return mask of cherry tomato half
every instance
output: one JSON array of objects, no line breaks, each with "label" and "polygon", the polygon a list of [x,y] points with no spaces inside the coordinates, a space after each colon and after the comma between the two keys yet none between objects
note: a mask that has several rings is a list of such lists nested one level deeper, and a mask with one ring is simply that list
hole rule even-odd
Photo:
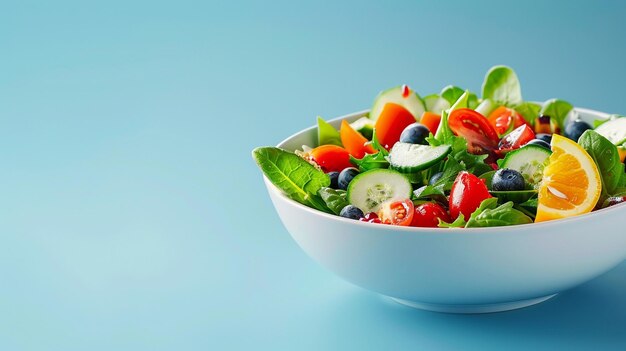
[{"label": "cherry tomato half", "polygon": [[425,203],[415,207],[415,213],[411,222],[411,226],[418,227],[438,227],[439,219],[446,222],[451,222],[450,216],[444,208],[440,205],[436,203],[430,202]]},{"label": "cherry tomato half", "polygon": [[323,145],[313,149],[309,153],[314,161],[321,167],[324,172],[332,172],[330,171],[340,172],[344,169],[353,166],[350,161],[350,153],[345,149],[336,145]]},{"label": "cherry tomato half", "polygon": [[448,123],[451,130],[457,135],[464,137],[468,143],[468,152],[476,154],[482,154],[497,148],[499,138],[496,131],[482,114],[471,109],[465,108],[452,110],[448,119]]},{"label": "cherry tomato half", "polygon": [[409,125],[416,122],[415,117],[406,109],[402,106],[394,103],[386,103],[375,124],[376,135],[380,144],[384,146],[389,151],[397,141],[399,141],[402,131]]},{"label": "cherry tomato half", "polygon": [[463,171],[458,174],[453,184],[449,199],[449,207],[451,220],[455,220],[462,213],[467,221],[471,214],[479,207],[481,202],[486,199],[492,197],[489,192],[483,180],[470,173]]},{"label": "cherry tomato half", "polygon": [[364,157],[366,153],[371,154],[377,153],[370,144],[365,144],[369,141],[362,135],[358,131],[354,130],[346,120],[343,120],[340,129],[340,135],[341,141],[344,147],[350,154],[356,158],[360,159]]},{"label": "cherry tomato half", "polygon": [[511,128],[511,124],[513,124],[513,128],[517,128],[523,125],[529,125],[526,121],[519,113],[512,109],[504,106],[500,106],[491,113],[488,118],[489,122],[494,128],[499,135],[503,135]]},{"label": "cherry tomato half", "polygon": [[535,134],[530,126],[525,124],[515,129],[501,140],[499,144],[499,153],[503,154],[512,150],[517,149],[524,145],[535,138]]},{"label": "cherry tomato half", "polygon": [[408,226],[411,224],[414,214],[414,207],[413,203],[410,199],[406,199],[400,201],[388,202],[382,205],[381,209],[379,210],[378,215],[383,224],[388,224],[404,226]]}]

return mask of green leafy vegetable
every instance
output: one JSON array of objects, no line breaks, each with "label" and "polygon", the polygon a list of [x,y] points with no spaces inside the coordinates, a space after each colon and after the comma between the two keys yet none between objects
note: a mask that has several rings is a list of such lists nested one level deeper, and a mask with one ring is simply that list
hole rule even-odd
[{"label": "green leafy vegetable", "polygon": [[482,87],[482,99],[491,99],[501,104],[509,106],[516,106],[522,103],[522,97],[520,85],[518,78],[514,71],[510,68],[506,66],[493,66],[488,72],[485,77]]},{"label": "green leafy vegetable", "polygon": [[565,126],[564,127],[564,122],[566,117],[574,107],[571,104],[563,100],[555,99],[550,99],[544,103],[540,111],[540,115],[546,116],[550,116],[550,123],[552,127],[553,131],[563,131]]},{"label": "green leafy vegetable", "polygon": [[443,110],[449,109],[451,105],[447,100],[439,96],[439,94],[432,94],[424,97],[424,103],[427,111],[433,112],[439,114],[441,114]]},{"label": "green leafy vegetable", "polygon": [[329,187],[322,187],[318,192],[322,199],[325,203],[328,208],[333,212],[338,215],[345,206],[349,205],[347,198],[347,192],[344,190],[328,188]]},{"label": "green leafy vegetable", "polygon": [[366,154],[363,158],[359,159],[350,156],[350,161],[359,168],[360,173],[370,170],[380,168],[389,168],[389,163],[387,159],[382,152],[379,152],[374,154]]},{"label": "green leafy vegetable", "polygon": [[460,87],[450,85],[443,88],[440,94],[441,97],[449,102],[450,106],[456,103],[463,95],[463,94],[467,93],[467,95],[464,107],[473,109],[478,106],[478,100],[477,95],[466,90],[461,89]]},{"label": "green leafy vegetable", "polygon": [[290,198],[305,205],[312,207],[325,212],[330,212],[322,199],[318,195],[318,190],[331,184],[329,176],[306,161],[293,153],[274,147],[260,147],[253,150],[252,155],[258,165],[270,181]]},{"label": "green leafy vegetable", "polygon": [[376,133],[376,129],[374,127],[372,137],[371,146],[376,150],[380,152],[378,153],[384,155],[382,156],[387,156],[389,153],[387,149],[385,149],[385,147],[381,145],[377,137]]},{"label": "green leafy vegetable", "polygon": [[464,228],[466,224],[466,222],[463,214],[461,213],[457,219],[451,223],[448,223],[440,219],[439,220],[438,227],[443,228]]},{"label": "green leafy vegetable", "polygon": [[596,164],[600,173],[602,185],[601,196],[599,202],[603,202],[608,197],[614,194],[624,177],[624,164],[621,162],[617,147],[606,138],[592,130],[587,130],[581,136],[578,142],[587,152],[592,158]]},{"label": "green leafy vegetable", "polygon": [[317,117],[318,131],[318,145],[332,144],[335,145],[342,146],[342,144],[339,131],[338,131],[331,125],[319,116]]},{"label": "green leafy vegetable", "polygon": [[[448,124],[448,110],[442,111],[441,120],[438,128],[436,132],[434,137],[428,137],[427,140],[431,146],[437,146],[444,144],[448,144],[454,136],[454,134],[450,128]],[[433,142],[438,144],[434,145]]]},{"label": "green leafy vegetable", "polygon": [[542,106],[539,104],[531,102],[524,102],[514,108],[531,126],[534,126],[536,120],[539,116],[540,111]]},{"label": "green leafy vegetable", "polygon": [[440,187],[436,187],[431,185],[426,185],[428,186],[423,186],[417,189],[413,193],[413,200],[426,200],[431,201],[431,200],[445,204],[447,203],[447,199],[444,192]]},{"label": "green leafy vegetable", "polygon": [[531,218],[522,212],[513,208],[513,202],[508,202],[499,206],[497,204],[497,198],[489,198],[482,201],[479,208],[474,211],[467,222],[458,219],[451,223],[440,222],[439,227],[459,227],[464,226],[465,228],[476,227],[486,227],[503,226],[532,223],[533,222]]}]

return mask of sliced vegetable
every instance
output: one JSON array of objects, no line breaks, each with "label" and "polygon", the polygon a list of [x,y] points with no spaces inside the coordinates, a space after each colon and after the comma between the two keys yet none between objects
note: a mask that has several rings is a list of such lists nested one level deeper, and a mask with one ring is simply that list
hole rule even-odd
[{"label": "sliced vegetable", "polygon": [[432,134],[436,133],[438,128],[441,121],[441,115],[432,112],[426,111],[421,117],[420,122],[428,128]]},{"label": "sliced vegetable", "polygon": [[350,124],[351,127],[362,135],[367,139],[369,140],[372,138],[374,125],[374,121],[373,121],[367,117],[362,117],[351,123]]},{"label": "sliced vegetable", "polygon": [[380,93],[375,100],[374,104],[370,111],[369,118],[375,122],[379,119],[385,108],[389,103],[401,106],[413,116],[413,122],[418,120],[425,110],[424,104],[418,94],[406,85],[399,86],[389,89]]},{"label": "sliced vegetable", "polygon": [[499,140],[497,133],[493,127],[488,122],[486,118],[477,112],[468,108],[460,108],[452,111],[448,119],[449,128],[457,135],[461,136],[467,140],[468,144],[468,149],[470,153],[478,154],[485,153],[496,148]]},{"label": "sliced vegetable", "polygon": [[484,181],[469,173],[464,171],[459,173],[452,187],[449,199],[449,207],[451,218],[456,219],[461,213],[467,218],[477,209],[483,200],[491,197]]},{"label": "sliced vegetable", "polygon": [[384,107],[376,121],[375,128],[375,136],[385,149],[390,150],[397,141],[398,141],[403,130],[409,125],[416,121],[414,116],[407,109],[400,105],[393,103],[387,103]]},{"label": "sliced vegetable", "polygon": [[409,226],[412,222],[414,215],[414,206],[413,202],[409,199],[405,199],[398,201],[388,201],[382,204],[381,208],[378,212],[378,216],[383,224],[389,224],[403,226]]},{"label": "sliced vegetable", "polygon": [[526,121],[519,113],[512,109],[505,106],[500,106],[491,113],[488,118],[489,122],[494,128],[499,135],[504,135],[509,129],[513,129],[517,128],[526,124],[530,126]]},{"label": "sliced vegetable", "polygon": [[313,161],[319,165],[324,172],[328,172],[335,171],[339,172],[348,167],[353,166],[350,162],[350,155],[348,151],[340,146],[332,145],[323,145],[312,149],[309,153]]},{"label": "sliced vegetable", "polygon": [[626,141],[626,117],[621,117],[605,122],[598,127],[594,130],[615,145],[623,145]]},{"label": "sliced vegetable", "polygon": [[442,111],[450,108],[451,104],[445,99],[441,97],[437,94],[433,94],[428,96],[424,97],[424,101],[425,107],[427,112],[431,112],[440,115]]},{"label": "sliced vegetable", "polygon": [[365,144],[369,141],[362,135],[353,129],[347,121],[343,120],[341,125],[340,132],[341,141],[344,147],[353,157],[361,159],[366,154],[373,154],[376,152],[370,144]]},{"label": "sliced vegetable", "polygon": [[425,203],[415,207],[415,213],[411,222],[411,226],[418,227],[437,227],[440,220],[446,222],[451,221],[450,217],[446,210],[440,205],[436,203],[430,202]]},{"label": "sliced vegetable", "polygon": [[404,200],[411,197],[412,186],[408,179],[403,175],[397,171],[386,169],[375,169],[359,174],[353,179],[348,188],[348,201],[361,209],[366,213],[371,212],[378,212],[384,202]]},{"label": "sliced vegetable", "polygon": [[492,99],[484,99],[474,110],[484,116],[489,116],[492,112],[497,106]]},{"label": "sliced vegetable", "polygon": [[531,128],[531,127],[524,123],[523,125],[515,129],[504,137],[500,142],[498,146],[499,153],[504,154],[510,151],[517,149],[526,144],[535,138],[535,134]]},{"label": "sliced vegetable", "polygon": [[402,173],[414,173],[428,168],[445,158],[451,151],[451,147],[448,145],[443,145],[434,147],[427,145],[412,144],[397,142],[390,152],[389,157],[390,168],[394,169]]},{"label": "sliced vegetable", "polygon": [[536,188],[541,181],[543,176],[543,171],[548,162],[551,152],[551,151],[540,146],[534,145],[527,145],[519,149],[508,153],[504,159],[498,163],[501,168],[506,168],[515,170],[521,173],[526,182]]}]

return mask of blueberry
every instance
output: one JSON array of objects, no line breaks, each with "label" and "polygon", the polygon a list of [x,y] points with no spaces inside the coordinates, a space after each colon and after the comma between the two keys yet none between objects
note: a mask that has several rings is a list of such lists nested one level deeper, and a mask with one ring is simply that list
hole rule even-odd
[{"label": "blueberry", "polygon": [[338,189],[347,190],[348,185],[352,180],[355,176],[359,174],[359,171],[355,168],[351,167],[343,169],[339,174],[338,177]]},{"label": "blueberry", "polygon": [[399,141],[404,143],[419,144],[426,145],[427,143],[426,139],[429,135],[430,132],[428,128],[422,124],[416,122],[409,125],[402,131]]},{"label": "blueberry", "polygon": [[327,173],[330,179],[330,183],[329,187],[333,189],[338,189],[338,182],[339,172],[333,171],[328,173]]},{"label": "blueberry", "polygon": [[429,181],[429,185],[433,185],[443,176],[443,172],[438,172],[431,176],[430,180]]},{"label": "blueberry", "polygon": [[541,139],[534,139],[525,144],[526,145],[535,145],[543,147],[549,150],[551,149],[551,147],[549,143]]},{"label": "blueberry", "polygon": [[525,182],[523,177],[518,171],[506,168],[504,168],[496,171],[492,179],[492,189],[495,191],[517,191],[525,189]]},{"label": "blueberry", "polygon": [[536,135],[536,139],[539,139],[544,141],[549,144],[550,144],[552,139],[552,135],[551,134],[539,133],[537,134]]},{"label": "blueberry", "polygon": [[351,205],[345,205],[340,212],[340,216],[343,217],[351,219],[358,220],[364,217],[364,213],[358,207]]},{"label": "blueberry", "polygon": [[577,142],[581,135],[587,130],[593,128],[589,124],[583,121],[579,120],[575,120],[567,124],[564,131],[564,135],[568,138],[572,140]]}]

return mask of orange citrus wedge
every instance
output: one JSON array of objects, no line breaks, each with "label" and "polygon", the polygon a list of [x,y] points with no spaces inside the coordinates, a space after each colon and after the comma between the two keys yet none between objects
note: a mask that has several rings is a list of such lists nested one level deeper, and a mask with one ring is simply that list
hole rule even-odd
[{"label": "orange citrus wedge", "polygon": [[552,136],[551,147],[553,152],[549,159],[549,164],[544,168],[542,181],[539,189],[537,214],[535,222],[539,222],[575,216],[592,211],[599,199],[601,191],[601,179],[596,164],[586,151],[577,143],[567,138],[556,134]]}]

